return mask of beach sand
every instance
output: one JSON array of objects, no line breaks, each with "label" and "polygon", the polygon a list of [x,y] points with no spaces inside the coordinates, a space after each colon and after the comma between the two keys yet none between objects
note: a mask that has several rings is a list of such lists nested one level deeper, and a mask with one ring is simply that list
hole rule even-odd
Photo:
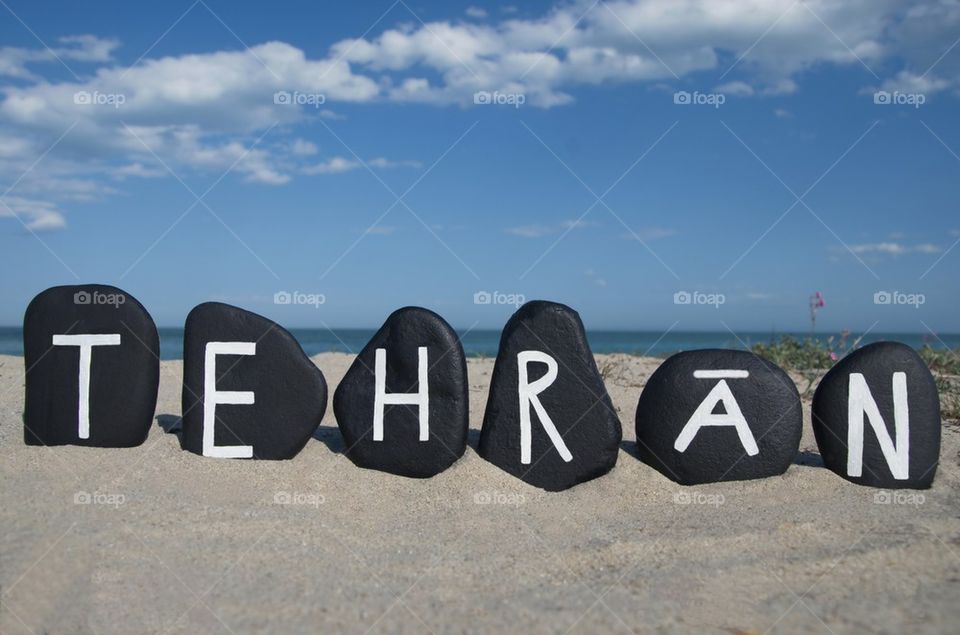
[{"label": "beach sand", "polygon": [[[810,398],[804,400],[805,427],[799,460],[782,477],[680,488],[634,456],[634,413],[640,390],[660,360],[615,355],[597,357],[624,428],[624,440],[616,468],[608,475],[557,494],[533,489],[481,459],[475,450],[493,364],[491,359],[470,359],[471,446],[458,464],[430,480],[415,480],[358,468],[344,457],[331,406],[317,435],[294,460],[253,462],[206,459],[180,450],[176,435],[164,431],[180,414],[181,362],[163,361],[157,419],[145,444],[132,449],[26,447],[22,441],[23,359],[0,356],[0,633],[60,633],[433,632],[834,632],[956,632],[960,623],[960,426],[944,421],[940,468],[932,490],[901,493],[898,501],[877,503],[878,490],[850,484],[821,466],[809,424]],[[353,358],[342,353],[313,357],[326,376],[331,394]]]}]

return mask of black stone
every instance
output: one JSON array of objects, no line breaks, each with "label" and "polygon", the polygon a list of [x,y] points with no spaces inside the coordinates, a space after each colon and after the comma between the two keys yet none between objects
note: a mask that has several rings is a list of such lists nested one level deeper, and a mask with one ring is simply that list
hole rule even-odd
[{"label": "black stone", "polygon": [[[926,364],[911,347],[895,342],[878,342],[854,351],[836,364],[822,379],[814,395],[812,410],[812,425],[824,465],[846,479],[859,484],[885,488],[929,488],[933,482],[939,458],[941,427],[938,392],[935,381]],[[851,382],[860,380],[851,378],[852,374],[861,374],[893,445],[899,449],[896,436],[894,398],[894,373],[904,373],[906,396],[909,448],[905,470],[897,475],[905,478],[896,478],[893,470],[884,455],[869,418],[864,415],[862,464],[859,476],[848,473],[848,447],[851,443],[848,425],[848,411]]]},{"label": "black stone", "polygon": [[[709,349],[688,351],[673,355],[661,364],[649,379],[638,401],[636,416],[637,447],[640,458],[672,480],[685,485],[769,477],[784,473],[797,456],[802,430],[802,408],[799,394],[794,383],[786,373],[773,363],[747,351]],[[697,412],[706,415],[702,423],[724,423],[723,415],[730,416],[725,425],[709,425],[698,427],[692,423]],[[719,377],[715,371],[746,371],[747,377]],[[738,408],[742,417],[741,428],[732,425]],[[695,371],[708,371],[704,377],[694,377]]]},{"label": "black stone", "polygon": [[[33,299],[26,310],[23,327],[26,394],[24,412],[24,441],[30,445],[75,445],[101,447],[130,447],[142,444],[147,437],[156,406],[159,381],[159,341],[157,329],[150,315],[134,297],[122,290],[112,286],[89,284],[55,287],[45,290]],[[88,437],[81,438],[80,409],[80,345],[53,344],[54,336],[74,336],[86,335],[117,336],[119,344],[104,343],[90,347],[88,406]]]},{"label": "black stone", "polygon": [[[468,388],[465,356],[457,334],[439,315],[423,308],[407,307],[393,312],[359,354],[338,386],[334,396],[334,410],[338,425],[346,443],[346,455],[358,466],[410,477],[430,477],[446,469],[462,456],[465,451],[468,431]],[[374,441],[376,349],[383,349],[385,394],[400,393],[418,394],[421,388],[419,381],[419,347],[427,348],[427,380],[429,400],[427,440],[420,441],[420,408],[414,404],[385,404],[383,409],[382,440]]]},{"label": "black stone", "polygon": [[187,316],[184,335],[184,367],[182,401],[182,447],[203,456],[205,369],[205,352],[209,342],[255,342],[255,354],[219,354],[215,366],[216,391],[253,391],[254,404],[217,404],[213,439],[217,446],[252,446],[252,456],[240,456],[235,458],[290,459],[302,449],[321,422],[327,404],[327,388],[323,374],[303,352],[298,343],[288,331],[269,319],[227,304],[211,302],[198,305]]},{"label": "black stone", "polygon": [[[493,374],[479,445],[479,453],[487,460],[532,485],[551,491],[560,491],[607,473],[615,465],[622,436],[620,423],[593,358],[579,315],[568,306],[551,302],[535,301],[524,305],[510,318],[503,331]],[[525,350],[544,353],[556,360],[557,377],[537,396],[572,458],[567,462],[548,435],[543,421],[533,406],[529,405],[531,438],[529,463],[522,462],[519,387],[520,367],[518,355]],[[528,371],[527,384],[533,384],[549,373],[548,363],[533,361],[526,365]]]}]

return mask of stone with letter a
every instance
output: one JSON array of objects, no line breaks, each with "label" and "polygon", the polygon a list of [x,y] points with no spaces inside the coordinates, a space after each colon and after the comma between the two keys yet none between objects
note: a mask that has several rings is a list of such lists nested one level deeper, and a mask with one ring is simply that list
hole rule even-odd
[{"label": "stone with letter a", "polygon": [[183,421],[181,442],[184,449],[205,456],[223,458],[288,459],[296,455],[309,440],[321,421],[327,405],[327,387],[322,372],[304,353],[292,335],[273,321],[248,311],[222,303],[211,302],[199,305],[190,312],[185,322],[182,403]]},{"label": "stone with letter a", "polygon": [[721,481],[755,479],[783,474],[797,456],[802,429],[801,401],[795,385],[786,373],[774,364],[750,352],[733,350],[708,349],[688,351],[671,356],[650,377],[639,399],[636,415],[636,429],[638,452],[642,460],[676,482],[687,485]]},{"label": "stone with letter a", "polygon": [[885,488],[930,488],[938,465],[941,428],[938,392],[935,381],[926,364],[911,347],[895,342],[878,342],[854,351],[835,365],[822,379],[813,398],[812,425],[825,466],[846,479],[859,484]]},{"label": "stone with letter a", "polygon": [[563,490],[606,473],[615,466],[621,439],[621,425],[597,368],[578,314],[569,307],[558,303],[535,301],[523,305],[509,320],[503,331],[494,370],[480,439],[479,452],[485,459],[534,486],[551,491]]},{"label": "stone with letter a", "polygon": [[23,328],[26,395],[24,410],[24,441],[30,445],[75,445],[101,447],[128,447],[140,445],[146,439],[153,420],[159,385],[159,341],[157,329],[149,313],[133,296],[118,288],[105,285],[54,286],[33,298],[26,311]]},{"label": "stone with letter a", "polygon": [[334,398],[334,408],[338,426],[345,440],[347,456],[358,466],[410,477],[430,477],[448,468],[465,453],[468,430],[468,387],[465,355],[456,332],[437,313],[418,307],[406,307],[393,312],[356,358],[337,388]]}]

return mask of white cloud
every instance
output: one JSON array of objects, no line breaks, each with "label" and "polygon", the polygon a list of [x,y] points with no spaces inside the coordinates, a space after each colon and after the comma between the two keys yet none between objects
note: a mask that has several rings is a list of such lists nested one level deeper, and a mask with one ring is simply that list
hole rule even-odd
[{"label": "white cloud", "polygon": [[715,92],[722,93],[726,95],[741,96],[751,96],[755,94],[754,88],[745,82],[737,80],[720,85],[715,88]]},{"label": "white cloud", "polygon": [[[365,37],[338,41],[316,59],[287,42],[261,42],[249,48],[143,58],[132,68],[114,63],[116,40],[89,35],[61,37],[53,48],[0,47],[0,178],[12,183],[69,128],[68,133],[13,194],[59,201],[110,195],[112,189],[103,181],[160,175],[156,154],[178,174],[188,170],[220,174],[231,167],[248,182],[281,186],[296,175],[345,173],[358,167],[342,156],[308,164],[309,147],[293,138],[295,126],[316,118],[340,119],[332,104],[396,101],[472,107],[472,94],[481,89],[523,94],[529,106],[548,108],[570,103],[579,86],[632,82],[658,85],[706,71],[727,76],[719,88],[741,96],[783,94],[798,91],[801,73],[819,65],[894,67],[897,72],[882,85],[926,94],[958,87],[959,68],[948,56],[931,72],[924,72],[954,40],[960,13],[957,3],[912,4],[905,9],[899,0],[718,1],[704,0],[570,0],[534,17],[501,16],[480,21],[408,22]],[[414,167],[408,162],[373,159],[371,167]],[[543,228],[516,228],[520,235],[543,234]],[[274,103],[279,90],[291,96],[290,103]],[[482,10],[472,8],[466,15],[480,19]],[[88,95],[90,103],[78,103],[78,95]],[[63,194],[50,185],[66,184]],[[895,55],[901,62],[886,64]]]},{"label": "white cloud", "polygon": [[597,224],[580,219],[563,220],[556,225],[535,224],[506,228],[505,233],[516,236],[527,238],[538,238],[546,236],[593,226]]},{"label": "white cloud", "polygon": [[0,75],[21,79],[37,79],[36,75],[27,67],[36,64],[53,63],[66,65],[69,73],[75,73],[67,62],[74,61],[85,63],[102,63],[112,60],[112,52],[119,44],[118,40],[101,38],[91,35],[75,35],[58,38],[58,42],[63,46],[48,48],[0,47]]},{"label": "white cloud", "polygon": [[[336,156],[316,164],[302,168],[301,173],[308,175],[327,174],[338,174],[362,168],[363,164],[360,160]],[[395,161],[381,157],[377,157],[364,162],[370,167],[380,169],[407,168],[421,168],[421,163],[417,161]]]},{"label": "white cloud", "polygon": [[315,155],[318,151],[318,147],[313,143],[299,138],[294,140],[289,150],[294,154],[300,156],[306,156]]},{"label": "white cloud", "polygon": [[396,232],[396,228],[391,226],[376,226],[367,228],[364,233],[371,235],[391,235]]},{"label": "white cloud", "polygon": [[50,202],[11,196],[6,196],[0,202],[0,217],[11,217],[18,218],[28,230],[36,232],[63,229],[66,225],[66,220],[56,205]]},{"label": "white cloud", "polygon": [[474,6],[470,6],[465,10],[465,14],[469,17],[477,19],[482,19],[487,17],[487,11],[479,7]]},{"label": "white cloud", "polygon": [[851,245],[849,250],[858,255],[874,254],[898,256],[913,253],[933,254],[942,252],[941,247],[928,243],[924,243],[913,245],[907,245],[899,242],[891,241],[886,242],[870,243]]}]

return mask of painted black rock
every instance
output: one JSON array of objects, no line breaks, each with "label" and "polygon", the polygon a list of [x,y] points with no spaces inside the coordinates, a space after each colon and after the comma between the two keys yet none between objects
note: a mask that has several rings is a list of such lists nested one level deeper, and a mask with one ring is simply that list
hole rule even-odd
[{"label": "painted black rock", "polygon": [[457,334],[439,315],[423,308],[407,307],[393,312],[356,358],[335,392],[334,407],[338,425],[345,440],[347,456],[358,466],[410,477],[430,477],[444,470],[462,456],[465,451],[468,431],[468,389],[465,356]]},{"label": "painted black rock", "polygon": [[606,473],[615,466],[622,434],[620,423],[596,366],[579,315],[566,305],[535,300],[524,305],[513,315],[504,328],[494,369],[479,445],[479,452],[485,459],[534,486],[551,491],[560,491]]},{"label": "painted black rock", "polygon": [[731,350],[710,349],[689,351],[673,355],[661,364],[649,379],[639,399],[636,414],[637,451],[642,460],[676,482],[687,485],[721,481],[754,479],[783,474],[796,457],[802,432],[802,406],[796,386],[786,373],[774,364],[750,352]]},{"label": "painted black rock", "polygon": [[182,445],[184,449],[206,456],[225,458],[286,459],[296,455],[308,441],[320,423],[326,408],[327,388],[323,374],[304,353],[292,335],[273,321],[245,310],[221,303],[204,303],[194,308],[186,319],[184,337],[184,367],[182,401]]},{"label": "painted black rock", "polygon": [[134,297],[122,290],[111,286],[91,284],[53,287],[35,296],[26,310],[23,328],[26,394],[24,412],[24,440],[29,445],[59,445],[66,444],[101,447],[130,447],[140,445],[147,437],[154,415],[159,383],[159,341],[157,329],[150,315]]},{"label": "painted black rock", "polygon": [[938,463],[941,428],[938,393],[935,381],[925,363],[911,347],[895,342],[878,342],[855,351],[836,364],[821,380],[813,399],[812,416],[813,429],[825,466],[851,482],[882,488],[928,488],[932,484]]}]

